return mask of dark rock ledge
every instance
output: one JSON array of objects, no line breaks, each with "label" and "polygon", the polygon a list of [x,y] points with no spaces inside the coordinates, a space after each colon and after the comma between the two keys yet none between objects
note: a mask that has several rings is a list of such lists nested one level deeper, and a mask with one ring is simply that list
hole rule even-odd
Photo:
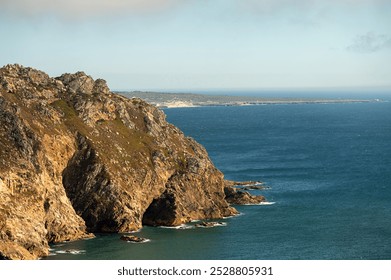
[{"label": "dark rock ledge", "polygon": [[244,181],[242,182],[226,180],[224,189],[225,197],[226,201],[232,205],[241,205],[258,204],[266,201],[265,197],[261,195],[253,195],[245,190],[264,190],[269,188],[264,186],[262,182],[254,181]]}]

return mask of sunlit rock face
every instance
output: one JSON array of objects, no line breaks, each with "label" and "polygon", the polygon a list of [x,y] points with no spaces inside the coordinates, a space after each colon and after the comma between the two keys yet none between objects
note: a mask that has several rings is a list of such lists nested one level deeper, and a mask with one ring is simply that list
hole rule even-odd
[{"label": "sunlit rock face", "polygon": [[139,229],[144,225],[178,225],[196,219],[219,218],[236,214],[236,210],[229,206],[225,198],[223,174],[215,168],[203,147],[190,138],[184,136],[178,128],[166,122],[163,112],[139,99],[129,99],[111,92],[103,79],[94,80],[83,72],[52,78],[41,71],[16,65],[8,65],[0,69],[0,259],[33,259],[48,255],[49,243],[91,237],[91,232],[126,232]]}]

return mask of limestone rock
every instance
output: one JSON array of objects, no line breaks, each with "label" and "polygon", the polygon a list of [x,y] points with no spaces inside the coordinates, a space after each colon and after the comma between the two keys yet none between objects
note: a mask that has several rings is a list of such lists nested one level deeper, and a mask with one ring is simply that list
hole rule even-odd
[{"label": "limestone rock", "polygon": [[0,252],[2,258],[21,259],[38,258],[48,254],[48,243],[90,237],[89,232],[127,232],[139,229],[144,225],[178,225],[196,219],[220,218],[236,214],[236,210],[230,206],[225,199],[223,174],[215,168],[203,147],[183,134],[179,129],[166,122],[163,112],[139,99],[128,99],[110,92],[104,80],[96,80],[82,72],[52,78],[41,71],[17,65],[8,65],[0,69]]}]

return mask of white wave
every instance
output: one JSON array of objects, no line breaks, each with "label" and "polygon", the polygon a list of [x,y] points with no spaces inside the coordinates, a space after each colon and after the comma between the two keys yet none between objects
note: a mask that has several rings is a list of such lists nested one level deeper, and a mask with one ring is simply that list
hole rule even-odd
[{"label": "white wave", "polygon": [[259,205],[272,205],[276,203],[277,202],[269,202],[265,201],[267,202],[260,202]]},{"label": "white wave", "polygon": [[130,233],[128,234],[133,233],[137,233],[141,232],[141,229],[137,229],[139,230],[125,232],[123,233]]},{"label": "white wave", "polygon": [[221,219],[229,219],[244,215],[244,213],[240,213],[230,216],[224,217]]},{"label": "white wave", "polygon": [[271,205],[275,204],[275,202],[271,202],[263,201],[265,202],[261,202],[257,204],[250,204],[252,203],[245,204],[241,204],[244,206],[252,206],[267,205]]},{"label": "white wave", "polygon": [[72,254],[74,255],[83,254],[87,251],[83,250],[72,249],[68,249],[66,250],[61,250],[55,251],[54,255],[55,254]]},{"label": "white wave", "polygon": [[68,253],[76,255],[80,254],[84,254],[85,252],[85,250],[75,250],[71,251]]},{"label": "white wave", "polygon": [[58,254],[63,254],[67,253],[67,252],[63,250],[59,250],[55,252]]},{"label": "white wave", "polygon": [[136,241],[126,241],[130,243],[136,243],[134,244],[141,243],[146,243],[152,241],[149,239],[143,239],[143,240],[138,242]]},{"label": "white wave", "polygon": [[206,222],[206,225],[200,224],[196,224],[195,227],[205,228],[209,228],[221,226],[227,226],[227,223],[225,222]]},{"label": "white wave", "polygon": [[261,182],[256,182],[252,184],[248,184],[242,185],[242,187],[246,187],[259,186],[263,185],[263,183]]},{"label": "white wave", "polygon": [[180,230],[186,229],[190,229],[194,228],[194,226],[185,224],[182,224],[178,226],[159,226],[160,228],[175,229],[182,229]]}]

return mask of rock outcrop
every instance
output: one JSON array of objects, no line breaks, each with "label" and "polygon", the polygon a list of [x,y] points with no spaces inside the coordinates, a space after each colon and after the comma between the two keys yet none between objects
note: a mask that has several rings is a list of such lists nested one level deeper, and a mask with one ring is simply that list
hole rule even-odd
[{"label": "rock outcrop", "polygon": [[241,205],[258,204],[267,201],[265,197],[261,195],[253,195],[248,192],[248,190],[263,190],[267,189],[262,182],[252,181],[245,181],[241,182],[235,181],[225,180],[225,185],[224,190],[225,194],[225,198],[227,202],[233,205]]},{"label": "rock outcrop", "polygon": [[225,198],[227,202],[233,205],[239,205],[258,204],[266,201],[265,197],[260,195],[253,195],[248,192],[241,189],[229,186],[226,186],[224,189],[225,194]]},{"label": "rock outcrop", "polygon": [[33,259],[48,255],[48,243],[92,237],[88,232],[127,232],[137,230],[144,225],[162,225],[173,226],[197,219],[219,218],[233,215],[238,212],[228,204],[225,198],[223,174],[214,167],[203,147],[183,134],[178,128],[166,122],[163,112],[139,99],[128,99],[110,92],[104,80],[94,80],[83,72],[52,78],[43,72],[17,65],[8,65],[0,69],[0,259]]}]

